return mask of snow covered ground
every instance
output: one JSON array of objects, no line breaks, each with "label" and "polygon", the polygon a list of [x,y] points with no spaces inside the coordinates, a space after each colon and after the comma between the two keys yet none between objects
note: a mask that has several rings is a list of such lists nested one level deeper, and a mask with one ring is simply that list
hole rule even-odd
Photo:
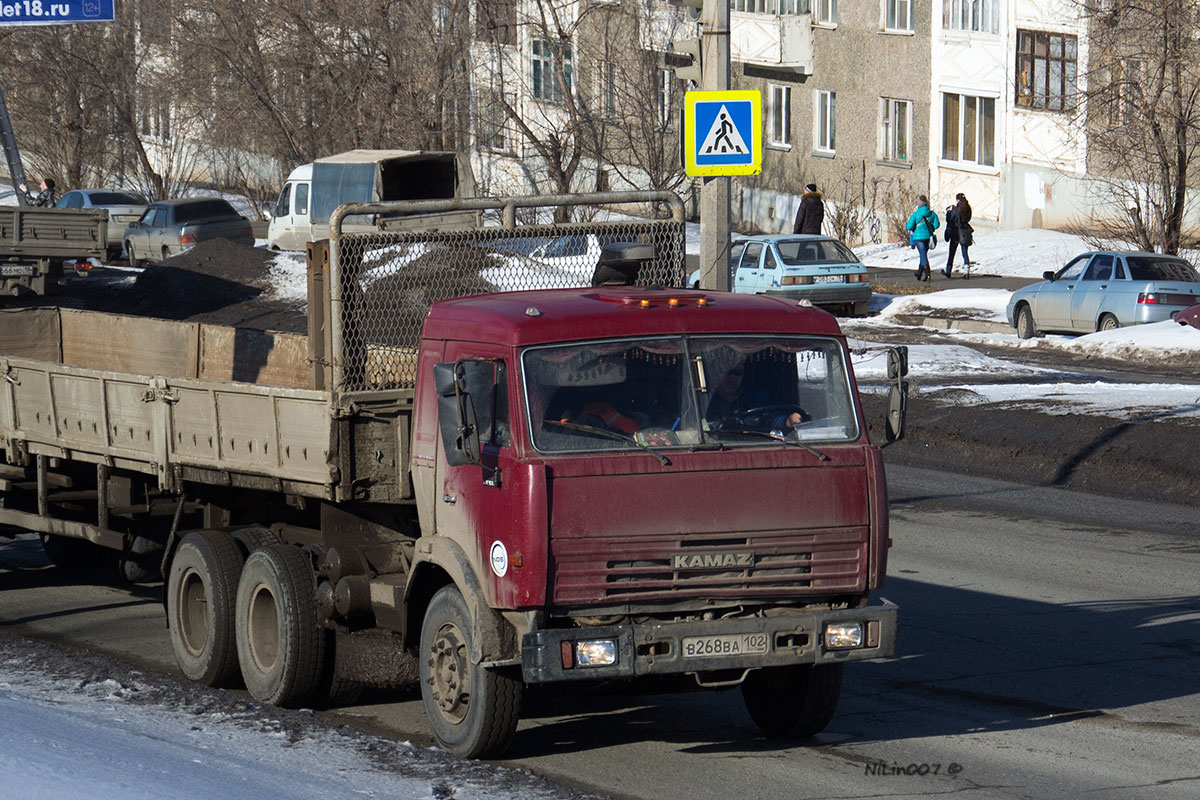
[{"label": "snow covered ground", "polygon": [[211,800],[335,798],[387,798],[391,800],[548,800],[584,796],[521,771],[457,760],[435,751],[341,727],[303,711],[289,712],[253,703],[237,695],[186,685],[181,688],[161,676],[142,673],[91,653],[63,651],[56,646],[4,636],[0,648],[0,797],[27,800]]},{"label": "snow covered ground", "polygon": [[[1169,321],[1080,336],[1051,335],[1024,341],[1012,333],[976,333],[952,331],[945,335],[956,343],[1011,347],[1015,357],[1029,350],[1056,350],[1072,355],[1127,360],[1149,365],[1200,356],[1200,330]],[[1071,257],[1090,249],[1081,237],[1046,230],[980,232],[970,254],[979,261],[977,272],[993,275],[1039,279],[1044,271],[1059,267]],[[1005,311],[1011,292],[1001,289],[953,288],[919,295],[877,296],[878,315],[864,320],[848,320],[845,327],[859,337],[869,339],[873,328],[902,326],[897,317],[906,315],[963,318],[1006,323]],[[905,245],[869,245],[855,250],[866,264],[914,271],[917,255]],[[953,370],[953,360],[943,365]]]}]

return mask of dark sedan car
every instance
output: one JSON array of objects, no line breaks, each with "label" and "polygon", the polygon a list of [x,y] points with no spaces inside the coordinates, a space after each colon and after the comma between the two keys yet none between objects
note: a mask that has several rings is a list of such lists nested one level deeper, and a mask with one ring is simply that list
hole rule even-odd
[{"label": "dark sedan car", "polygon": [[1200,298],[1200,276],[1189,263],[1178,257],[1148,252],[1106,252],[1083,253],[1057,271],[1044,273],[1045,280],[1013,292],[1007,308],[1008,321],[1022,338],[1030,338],[1045,332],[1084,333],[1167,320],[1173,313],[1196,303]]},{"label": "dark sedan car", "polygon": [[124,246],[131,266],[137,266],[147,261],[162,259],[184,252],[201,241],[222,238],[253,247],[255,241],[250,221],[238,214],[228,202],[219,198],[189,198],[153,202],[140,219],[127,228],[123,237]]}]

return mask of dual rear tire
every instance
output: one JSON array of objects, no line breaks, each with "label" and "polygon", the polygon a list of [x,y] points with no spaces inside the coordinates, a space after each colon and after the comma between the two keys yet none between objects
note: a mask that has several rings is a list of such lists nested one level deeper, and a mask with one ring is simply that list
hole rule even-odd
[{"label": "dual rear tire", "polygon": [[312,570],[303,551],[279,541],[274,534],[259,536],[251,532],[237,539],[222,531],[197,531],[184,536],[173,558],[167,588],[167,610],[172,646],[181,670],[190,680],[212,687],[230,687],[244,684],[254,699],[287,708],[311,702],[322,686],[332,684],[332,659],[325,659],[329,632],[318,626]]}]

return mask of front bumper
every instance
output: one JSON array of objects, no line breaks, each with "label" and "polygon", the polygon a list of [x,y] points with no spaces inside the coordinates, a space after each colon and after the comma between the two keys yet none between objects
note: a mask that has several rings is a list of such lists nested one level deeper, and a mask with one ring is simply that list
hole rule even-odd
[{"label": "front bumper", "polygon": [[857,283],[853,284],[812,285],[787,289],[771,289],[763,292],[768,296],[785,298],[791,300],[798,300],[807,299],[815,305],[825,305],[841,303],[848,303],[867,302],[871,299],[872,291],[869,283]]},{"label": "front bumper", "polygon": [[[676,623],[654,622],[626,625],[535,630],[522,638],[521,655],[524,681],[529,684],[696,673],[723,670],[870,660],[894,654],[898,620],[898,607],[885,599],[862,608],[831,611],[790,613],[786,615]],[[766,653],[741,655],[684,656],[683,640],[687,637],[765,633],[767,640]],[[590,667],[564,666],[564,644],[605,639],[616,640],[616,660],[612,665]],[[822,637],[828,624],[861,621],[866,636],[863,647],[838,649],[828,648]]]}]

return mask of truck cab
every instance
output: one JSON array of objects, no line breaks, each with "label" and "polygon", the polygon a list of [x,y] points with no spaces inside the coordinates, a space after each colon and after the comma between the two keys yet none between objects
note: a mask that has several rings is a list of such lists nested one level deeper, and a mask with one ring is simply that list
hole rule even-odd
[{"label": "truck cab", "polygon": [[[767,731],[820,730],[833,714],[843,663],[889,655],[894,649],[896,608],[867,598],[884,580],[888,548],[886,488],[879,448],[869,443],[844,338],[832,316],[792,300],[687,290],[604,288],[509,293],[435,303],[425,324],[418,374],[442,376],[417,387],[411,474],[422,518],[434,522],[419,542],[411,580],[419,582],[423,567],[460,561],[464,574],[455,584],[480,587],[476,619],[494,617],[496,646],[481,661],[518,670],[523,684],[678,676],[702,686],[742,685],[750,711]],[[435,727],[455,722],[444,710],[426,708]]]},{"label": "truck cab", "polygon": [[[290,173],[271,211],[267,236],[267,247],[276,250],[304,250],[307,243],[330,238],[329,221],[334,210],[345,203],[372,203],[419,200],[440,200],[471,196],[474,192],[474,179],[468,163],[452,152],[385,150],[352,150],[298,166]],[[388,215],[350,219],[346,231],[364,231],[403,228],[403,223]],[[443,228],[471,226],[477,223],[478,214],[457,212],[425,221]]]}]

